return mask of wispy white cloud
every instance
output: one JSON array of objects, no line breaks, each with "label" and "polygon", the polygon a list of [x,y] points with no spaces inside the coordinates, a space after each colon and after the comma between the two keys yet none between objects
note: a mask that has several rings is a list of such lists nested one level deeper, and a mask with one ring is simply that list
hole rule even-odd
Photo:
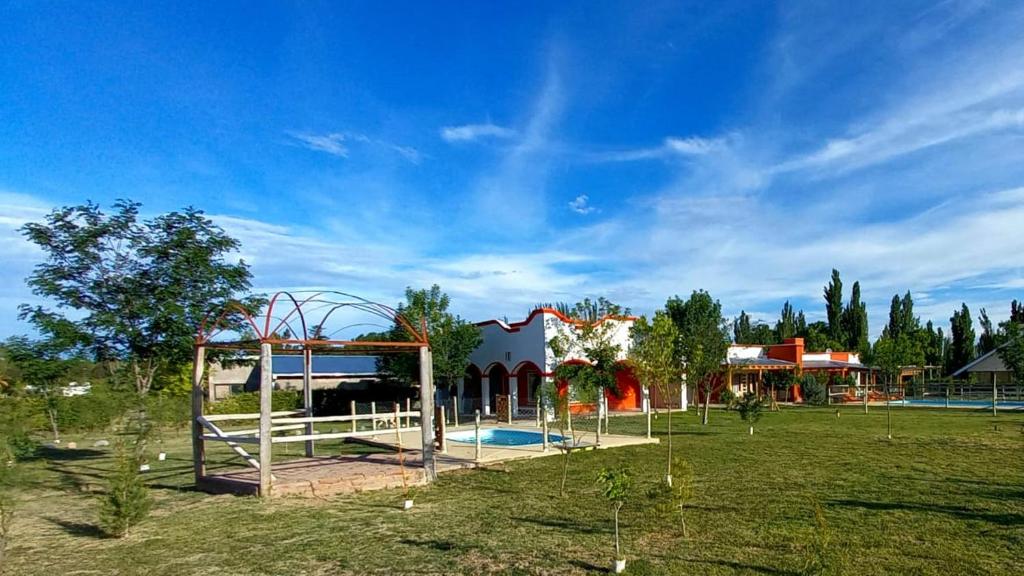
[{"label": "wispy white cloud", "polygon": [[484,138],[511,138],[517,135],[515,130],[488,122],[486,123],[442,127],[440,131],[441,138],[448,142],[464,142],[473,141]]},{"label": "wispy white cloud", "polygon": [[521,133],[503,154],[495,168],[486,172],[476,187],[476,206],[478,213],[493,215],[503,226],[505,232],[514,233],[539,226],[546,218],[545,201],[547,181],[552,162],[552,134],[564,111],[566,97],[563,88],[558,52],[551,52],[548,58],[547,67],[542,86],[535,100],[528,120]]},{"label": "wispy white cloud", "polygon": [[592,152],[586,152],[581,154],[584,160],[595,162],[629,162],[647,160],[668,160],[692,157],[697,157],[723,150],[727,145],[727,140],[723,138],[704,138],[695,136],[685,137],[677,137],[671,136],[665,138],[661,145],[643,148],[633,148]]},{"label": "wispy white cloud", "polygon": [[568,203],[570,209],[578,214],[585,215],[589,214],[597,210],[589,204],[589,197],[585,194],[581,194]]},{"label": "wispy white cloud", "polygon": [[349,154],[349,148],[345,145],[346,135],[343,133],[338,133],[316,134],[300,132],[288,132],[295,143],[311,150],[325,153],[342,158],[347,158]]},{"label": "wispy white cloud", "polygon": [[292,139],[293,144],[318,152],[323,152],[341,158],[349,158],[352,143],[375,146],[396,154],[413,164],[419,164],[424,156],[414,147],[397,144],[387,140],[372,138],[364,134],[353,132],[333,132],[322,134],[318,134],[306,132],[286,132]]}]

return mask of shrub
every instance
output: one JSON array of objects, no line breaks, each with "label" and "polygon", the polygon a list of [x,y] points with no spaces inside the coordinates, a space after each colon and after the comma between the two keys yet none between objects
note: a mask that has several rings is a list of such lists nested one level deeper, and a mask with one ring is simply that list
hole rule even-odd
[{"label": "shrub", "polygon": [[725,405],[726,409],[731,409],[735,404],[737,400],[737,395],[730,387],[726,386],[722,390],[720,394],[720,402]]},{"label": "shrub", "polygon": [[751,433],[753,433],[753,428],[762,416],[764,404],[761,397],[752,392],[747,392],[740,401],[736,402],[736,408],[739,413],[742,420],[750,424]]},{"label": "shrub", "polygon": [[86,430],[100,430],[109,428],[114,421],[121,417],[136,400],[135,392],[126,390],[117,390],[102,381],[93,384],[89,393],[84,395],[58,398],[58,424],[61,430],[81,431]]},{"label": "shrub", "polygon": [[800,381],[800,385],[805,403],[811,405],[826,405],[828,402],[828,392],[825,386],[819,382],[812,374],[805,374]]},{"label": "shrub", "polygon": [[[259,392],[244,392],[231,395],[208,406],[207,413],[212,414],[232,414],[259,413]],[[272,395],[272,411],[295,410],[301,405],[301,392],[292,390],[273,390]]]},{"label": "shrub", "polygon": [[16,461],[29,459],[35,456],[39,446],[38,443],[25,432],[19,431],[6,437],[6,448],[5,459],[12,459]]},{"label": "shrub", "polygon": [[113,537],[122,537],[127,534],[128,530],[143,520],[148,514],[152,505],[152,500],[142,478],[140,467],[143,460],[141,451],[142,441],[137,437],[134,441],[124,438],[118,440],[115,455],[116,467],[109,481],[109,488],[100,510],[100,525],[107,534]]}]

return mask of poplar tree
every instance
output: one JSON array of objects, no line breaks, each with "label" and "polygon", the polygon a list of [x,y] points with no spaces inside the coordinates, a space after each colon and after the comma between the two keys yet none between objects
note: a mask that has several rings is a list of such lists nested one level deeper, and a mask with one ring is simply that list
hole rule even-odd
[{"label": "poplar tree", "polygon": [[859,281],[855,281],[852,287],[850,300],[843,314],[844,331],[847,338],[847,349],[863,354],[868,352],[870,347],[868,339],[868,320],[866,304],[861,301],[861,291]]},{"label": "poplar tree", "polygon": [[824,298],[826,302],[826,309],[829,334],[830,339],[836,343],[842,343],[846,341],[843,325],[843,306],[842,283],[838,269],[833,269],[830,282],[824,288]]}]

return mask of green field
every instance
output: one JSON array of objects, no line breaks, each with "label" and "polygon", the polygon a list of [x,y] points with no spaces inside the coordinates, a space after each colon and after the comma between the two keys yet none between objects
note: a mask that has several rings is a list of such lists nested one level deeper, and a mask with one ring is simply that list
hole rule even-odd
[{"label": "green field", "polygon": [[[802,574],[824,564],[825,573],[872,574],[1024,574],[1024,415],[901,409],[894,412],[895,438],[887,441],[884,409],[847,408],[838,419],[834,410],[787,408],[765,416],[752,438],[734,413],[712,412],[710,426],[700,427],[693,412],[675,417],[675,451],[691,463],[698,488],[686,512],[690,538],[683,538],[676,516],[657,512],[643,490],[623,509],[623,543],[631,574]],[[150,477],[158,503],[149,519],[123,540],[103,539],[95,526],[102,476],[110,463],[106,449],[45,450],[44,457],[28,464],[4,574],[144,574],[148,576],[190,574],[580,574],[604,571],[613,561],[611,511],[598,493],[593,479],[601,467],[627,465],[641,486],[664,475],[665,444],[574,454],[566,499],[558,496],[560,459],[556,456],[443,475],[435,485],[418,490],[413,511],[401,511],[401,492],[390,491],[327,499],[286,499],[269,502],[243,497],[207,495],[191,491],[190,449],[185,435],[167,436],[169,461],[155,464]],[[641,423],[612,418],[611,427],[640,428]],[[816,504],[823,511],[824,526],[815,521]],[[654,427],[663,434],[665,419],[659,418]],[[92,446],[92,437],[79,439],[79,446]]]}]

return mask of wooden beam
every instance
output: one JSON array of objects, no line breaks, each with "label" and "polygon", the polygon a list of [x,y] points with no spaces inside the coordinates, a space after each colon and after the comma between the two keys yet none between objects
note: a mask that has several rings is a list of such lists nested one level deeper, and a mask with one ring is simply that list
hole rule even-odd
[{"label": "wooden beam", "polygon": [[432,368],[432,355],[429,347],[421,347],[419,351],[420,396],[421,406],[420,410],[421,426],[422,453],[425,481],[430,482],[436,479],[436,464],[434,458],[433,401],[434,390]]},{"label": "wooden beam", "polygon": [[206,475],[206,463],[205,444],[202,427],[199,420],[203,416],[204,394],[202,382],[205,359],[205,348],[201,345],[196,345],[194,354],[192,380],[192,403],[191,407],[192,419],[192,433],[194,477],[197,486]]},{"label": "wooden beam", "polygon": [[[312,351],[308,346],[303,349],[303,386],[304,412],[306,417],[313,417],[312,404]],[[313,457],[314,453],[314,442],[311,440],[306,442],[305,447],[305,453],[306,457]],[[306,424],[306,435],[312,435],[314,431],[314,425],[311,421]]]},{"label": "wooden beam", "polygon": [[262,343],[260,355],[260,379],[259,402],[260,407],[259,424],[259,463],[260,467],[259,482],[259,495],[264,498],[270,498],[272,487],[271,463],[272,459],[271,417],[272,405],[272,347],[270,343]]}]

